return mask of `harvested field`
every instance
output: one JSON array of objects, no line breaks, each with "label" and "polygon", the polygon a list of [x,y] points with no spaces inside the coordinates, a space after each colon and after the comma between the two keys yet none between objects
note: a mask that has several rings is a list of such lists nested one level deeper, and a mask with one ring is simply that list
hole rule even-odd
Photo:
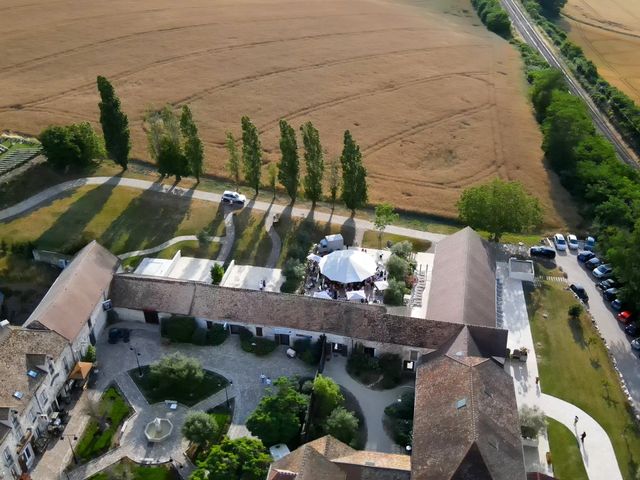
[{"label": "harvested field", "polygon": [[114,82],[132,125],[135,156],[147,159],[143,120],[145,111],[168,102],[175,107],[190,104],[206,146],[207,172],[224,176],[224,134],[228,129],[238,134],[240,116],[249,115],[259,128],[268,161],[278,159],[278,120],[283,117],[297,126],[310,119],[319,129],[328,160],[340,154],[343,130],[350,129],[361,147],[369,173],[372,202],[388,200],[403,209],[455,216],[455,201],[463,188],[497,175],[523,181],[530,191],[542,198],[550,225],[575,221],[568,197],[542,165],[541,138],[526,98],[519,55],[508,43],[484,29],[466,0],[432,1],[411,5],[373,0],[232,0],[189,0],[90,1],[0,0],[3,17],[3,54],[0,59],[0,127],[35,133],[48,124],[88,120],[95,122],[98,116],[95,76],[102,73]]},{"label": "harvested field", "polygon": [[636,103],[640,103],[640,40],[640,2],[625,0],[569,0],[563,11],[565,20],[562,25],[568,30],[570,39],[582,47],[587,57],[595,63],[603,77],[631,97]]}]

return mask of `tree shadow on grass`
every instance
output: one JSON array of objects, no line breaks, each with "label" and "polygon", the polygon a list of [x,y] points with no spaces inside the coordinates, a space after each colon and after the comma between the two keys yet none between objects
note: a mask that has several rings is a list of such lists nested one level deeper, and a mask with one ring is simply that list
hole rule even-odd
[{"label": "tree shadow on grass", "polygon": [[132,200],[129,204],[109,226],[100,237],[100,242],[117,254],[152,247],[162,243],[174,237],[182,221],[188,217],[194,189],[182,190],[175,194],[164,194],[148,189]]},{"label": "tree shadow on grass", "polygon": [[108,183],[99,186],[87,192],[77,200],[61,215],[57,219],[53,225],[43,233],[35,242],[38,248],[73,254],[82,248],[93,239],[83,231],[93,218],[101,212],[114,190],[120,182],[121,177],[117,176]]},{"label": "tree shadow on grass", "polygon": [[266,241],[271,242],[264,227],[267,213],[265,212],[261,218],[257,218],[253,215],[254,211],[255,197],[253,197],[240,212],[234,215],[236,238],[228,259],[232,258],[237,262],[241,264],[250,264],[266,262],[267,258],[261,259],[259,253],[266,251]]},{"label": "tree shadow on grass", "polygon": [[573,337],[575,343],[577,343],[584,350],[587,346],[587,342],[584,335],[584,330],[581,322],[579,318],[572,318],[570,317],[567,321]]},{"label": "tree shadow on grass", "polygon": [[353,212],[350,217],[341,225],[340,229],[340,233],[343,237],[345,246],[354,246],[355,236],[356,230],[355,217]]}]

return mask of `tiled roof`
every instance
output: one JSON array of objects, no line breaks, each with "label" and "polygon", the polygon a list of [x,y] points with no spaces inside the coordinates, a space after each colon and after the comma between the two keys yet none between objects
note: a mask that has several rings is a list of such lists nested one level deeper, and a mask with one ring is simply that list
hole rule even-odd
[{"label": "tiled roof", "polygon": [[297,473],[296,480],[346,480],[346,475],[339,467],[309,444],[305,444],[279,460],[272,464],[272,469],[289,471]]},{"label": "tiled roof", "polygon": [[357,451],[349,455],[336,458],[333,461],[338,464],[356,465],[373,469],[378,469],[391,470],[411,472],[411,457],[408,455],[393,454],[370,451]]},{"label": "tiled roof", "polygon": [[94,241],[83,248],[69,265],[63,270],[45,296],[24,324],[29,328],[39,329],[43,327],[58,333],[68,340],[73,341],[86,323],[97,304],[101,301],[103,292],[107,290],[119,261],[116,257],[98,243]]},{"label": "tiled roof", "polygon": [[490,327],[496,326],[495,277],[495,261],[489,246],[475,231],[468,227],[438,242],[436,246],[432,277],[427,308],[427,317],[434,320]]},{"label": "tiled roof", "polygon": [[522,480],[525,474],[518,415],[512,378],[494,361],[486,358],[449,355],[441,355],[419,366],[417,374],[413,437],[413,451],[421,453],[412,458],[412,479],[419,480],[478,480],[486,478],[494,480]]}]

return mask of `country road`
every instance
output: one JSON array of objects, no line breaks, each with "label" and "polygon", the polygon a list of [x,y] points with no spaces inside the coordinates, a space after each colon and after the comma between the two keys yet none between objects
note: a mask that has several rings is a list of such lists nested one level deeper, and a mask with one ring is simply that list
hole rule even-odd
[{"label": "country road", "polygon": [[580,97],[586,104],[593,121],[596,126],[613,145],[619,158],[626,163],[636,168],[640,168],[640,162],[634,152],[628,147],[615,128],[595,104],[587,92],[573,75],[561,56],[534,24],[518,0],[500,0],[508,13],[515,28],[526,42],[537,50],[547,61],[550,65],[562,71],[564,75],[570,91],[574,95]]}]

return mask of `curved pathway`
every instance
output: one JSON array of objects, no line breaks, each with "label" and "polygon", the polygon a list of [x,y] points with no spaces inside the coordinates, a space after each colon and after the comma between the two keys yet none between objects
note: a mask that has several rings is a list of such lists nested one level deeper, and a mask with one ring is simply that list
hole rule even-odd
[{"label": "curved pathway", "polygon": [[[118,258],[122,260],[134,257],[152,254],[152,253],[156,253],[178,243],[188,241],[199,241],[198,237],[194,235],[187,235],[183,236],[178,236],[171,239],[156,246],[147,249],[128,252],[118,255]],[[225,241],[224,237],[208,236],[207,239],[211,242],[220,243],[224,243]]]},{"label": "curved pathway", "polygon": [[[221,203],[221,194],[192,189],[187,189],[177,186],[137,179],[117,177],[87,177],[62,183],[49,188],[13,206],[0,211],[0,221],[4,221],[23,214],[37,207],[45,202],[55,199],[65,193],[86,185],[113,185],[152,191],[165,194],[170,194],[180,197],[191,198],[216,203]],[[336,215],[324,212],[314,212],[315,221],[330,222],[341,225],[349,221],[355,224],[356,231],[374,229],[373,223],[367,220]],[[445,237],[445,235],[391,225],[386,228],[385,232],[429,241],[436,243]],[[281,214],[288,206],[258,201],[252,202],[251,208],[261,211],[271,210],[271,214]],[[291,216],[305,216],[309,215],[309,209],[295,207],[290,209]],[[225,246],[234,244],[227,230],[228,239]],[[233,212],[224,219],[227,225],[227,219]]]}]

